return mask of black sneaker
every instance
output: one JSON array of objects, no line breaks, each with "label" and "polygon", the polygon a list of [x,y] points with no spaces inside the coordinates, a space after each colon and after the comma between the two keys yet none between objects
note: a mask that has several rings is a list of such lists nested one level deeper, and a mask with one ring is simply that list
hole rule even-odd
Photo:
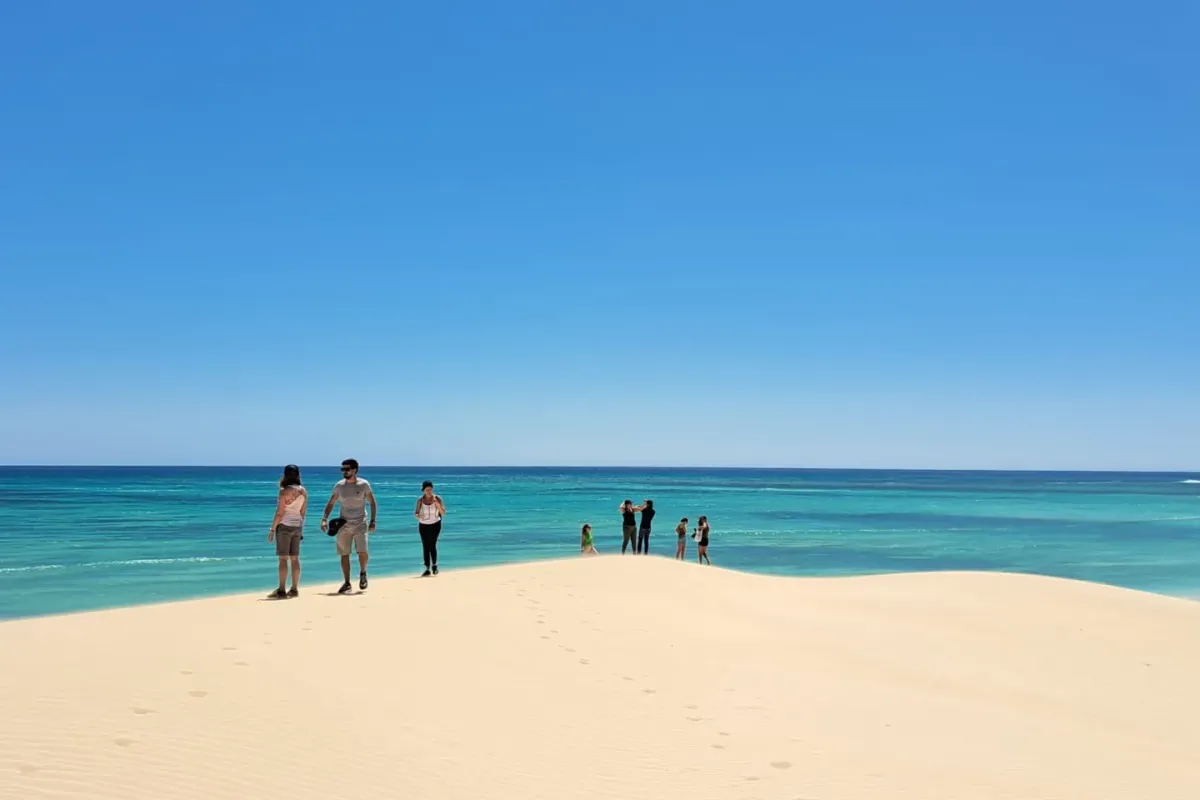
[{"label": "black sneaker", "polygon": [[421,577],[427,577],[431,576],[431,572],[428,568],[422,573]]},{"label": "black sneaker", "polygon": [[432,568],[432,574],[436,576],[438,573],[438,569],[437,565],[433,565]]},{"label": "black sneaker", "polygon": [[350,592],[352,588],[350,582],[346,581],[338,590],[338,594],[345,594]]},{"label": "black sneaker", "polygon": [[294,598],[298,597],[298,589],[295,587],[291,587],[293,588],[289,589],[286,595],[289,598]]},{"label": "black sneaker", "polygon": [[366,590],[368,586],[368,580],[366,572],[360,573],[359,586],[360,590]]},{"label": "black sneaker", "polygon": [[282,587],[275,590],[275,591],[268,595],[268,599],[284,599],[288,596],[286,592]]}]

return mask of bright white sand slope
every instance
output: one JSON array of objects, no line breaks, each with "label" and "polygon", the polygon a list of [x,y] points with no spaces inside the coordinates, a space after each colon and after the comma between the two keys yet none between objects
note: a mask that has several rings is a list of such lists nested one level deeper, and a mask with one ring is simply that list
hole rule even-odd
[{"label": "bright white sand slope", "polygon": [[378,579],[364,596],[325,596],[333,587],[310,587],[300,599],[276,602],[241,596],[0,624],[0,798],[294,799],[377,798],[501,800],[770,798],[784,800],[1039,798],[1102,800],[1200,799],[1200,604],[1088,584],[1024,576],[961,573],[818,580],[755,576],[629,555],[443,573],[438,579]]}]

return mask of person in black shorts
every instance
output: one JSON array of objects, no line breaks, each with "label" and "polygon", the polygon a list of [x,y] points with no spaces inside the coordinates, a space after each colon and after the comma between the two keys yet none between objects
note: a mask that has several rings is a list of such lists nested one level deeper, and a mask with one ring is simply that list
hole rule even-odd
[{"label": "person in black shorts", "polygon": [[710,527],[706,516],[700,516],[696,533],[698,545],[698,563],[707,564],[711,564],[708,555],[708,551],[710,531]]},{"label": "person in black shorts", "polygon": [[623,518],[623,535],[622,540],[621,553],[625,554],[628,546],[632,544],[636,544],[637,531],[638,531],[634,505],[630,499],[626,499],[618,509]]},{"label": "person in black shorts", "polygon": [[438,574],[437,551],[437,541],[441,531],[442,519],[446,512],[442,498],[434,493],[433,482],[426,480],[422,486],[422,496],[418,499],[414,514],[419,523],[419,532],[422,543],[425,570],[422,577]]}]

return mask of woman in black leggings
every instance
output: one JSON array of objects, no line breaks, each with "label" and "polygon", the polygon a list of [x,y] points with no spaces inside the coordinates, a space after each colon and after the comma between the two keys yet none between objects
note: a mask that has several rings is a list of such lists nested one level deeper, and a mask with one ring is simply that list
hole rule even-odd
[{"label": "woman in black leggings", "polygon": [[417,502],[414,515],[419,523],[419,531],[422,543],[425,570],[422,576],[438,575],[437,552],[437,540],[441,530],[442,518],[446,512],[442,498],[433,492],[433,482],[426,480],[422,486],[423,493]]}]

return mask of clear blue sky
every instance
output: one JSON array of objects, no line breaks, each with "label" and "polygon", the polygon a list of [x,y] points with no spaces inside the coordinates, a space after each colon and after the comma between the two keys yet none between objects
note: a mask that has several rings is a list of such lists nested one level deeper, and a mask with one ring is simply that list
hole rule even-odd
[{"label": "clear blue sky", "polygon": [[503,2],[56,2],[4,4],[0,29],[0,463],[321,464],[351,456],[375,464],[559,464],[1200,469],[1200,274],[1200,54],[1195,3],[895,3]]}]

